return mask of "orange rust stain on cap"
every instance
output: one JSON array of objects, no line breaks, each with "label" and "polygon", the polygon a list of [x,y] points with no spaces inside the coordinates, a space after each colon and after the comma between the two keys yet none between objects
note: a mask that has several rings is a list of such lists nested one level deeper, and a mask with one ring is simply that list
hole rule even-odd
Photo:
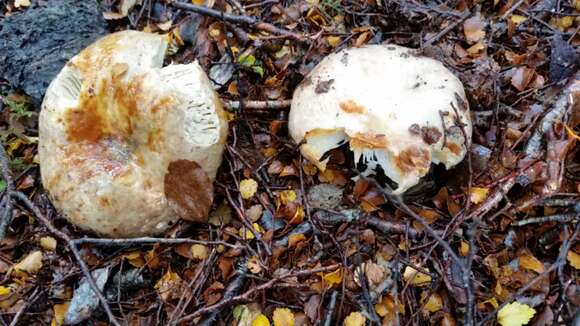
[{"label": "orange rust stain on cap", "polygon": [[350,142],[350,147],[354,149],[366,149],[385,148],[388,144],[388,140],[384,134],[364,133],[359,132],[352,136]]},{"label": "orange rust stain on cap", "polygon": [[342,111],[346,112],[347,113],[358,114],[362,114],[366,112],[366,109],[352,100],[347,100],[345,101],[344,101],[339,104]]},{"label": "orange rust stain on cap", "polygon": [[408,173],[414,170],[418,170],[421,172],[428,170],[430,166],[430,160],[429,153],[426,149],[422,149],[415,147],[410,147],[400,152],[400,154],[394,158],[396,166],[404,173]]},{"label": "orange rust stain on cap", "polygon": [[447,142],[445,146],[445,147],[449,149],[453,154],[458,155],[460,154],[461,150],[460,146],[455,143],[451,142]]}]

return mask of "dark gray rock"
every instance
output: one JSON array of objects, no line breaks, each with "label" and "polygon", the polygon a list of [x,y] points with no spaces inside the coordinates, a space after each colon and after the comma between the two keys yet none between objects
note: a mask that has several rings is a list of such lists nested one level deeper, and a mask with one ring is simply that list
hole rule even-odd
[{"label": "dark gray rock", "polygon": [[45,91],[51,81],[69,59],[95,40],[101,36],[107,33],[107,25],[96,0],[49,0],[39,5],[14,14],[0,21],[0,78],[7,80],[12,89],[23,91],[39,104]]}]

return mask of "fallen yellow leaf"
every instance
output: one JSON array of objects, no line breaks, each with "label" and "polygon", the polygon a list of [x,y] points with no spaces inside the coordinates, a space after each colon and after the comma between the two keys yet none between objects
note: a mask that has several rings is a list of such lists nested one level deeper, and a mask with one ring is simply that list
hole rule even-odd
[{"label": "fallen yellow leaf", "polygon": [[12,292],[10,287],[2,286],[0,286],[0,297],[6,296],[10,294]]},{"label": "fallen yellow leaf", "polygon": [[527,17],[519,15],[512,15],[510,19],[514,24],[518,25],[527,20]]},{"label": "fallen yellow leaf", "polygon": [[297,195],[295,191],[293,190],[285,190],[280,193],[280,200],[282,204],[287,205],[288,203],[296,201],[297,197]]},{"label": "fallen yellow leaf", "polygon": [[245,179],[240,182],[240,193],[243,199],[247,199],[252,198],[257,191],[258,187],[258,185],[256,181],[252,179]]},{"label": "fallen yellow leaf", "polygon": [[516,302],[512,302],[499,310],[497,318],[498,323],[503,326],[519,326],[526,325],[532,318],[535,315],[536,311],[532,308],[527,305]]},{"label": "fallen yellow leaf", "polygon": [[525,254],[519,257],[520,268],[521,267],[527,270],[531,270],[536,272],[540,274],[544,272],[545,270],[544,266],[537,258],[530,254]]},{"label": "fallen yellow leaf", "polygon": [[293,313],[290,309],[286,308],[276,308],[273,313],[273,317],[272,315],[274,326],[294,326],[295,324],[295,318]]},{"label": "fallen yellow leaf", "polygon": [[252,326],[270,326],[270,323],[268,319],[264,314],[259,314],[252,322]]},{"label": "fallen yellow leaf", "polygon": [[318,274],[322,277],[323,283],[325,283],[328,287],[329,288],[333,287],[333,285],[337,285],[341,283],[342,281],[342,272],[341,268],[336,269],[338,270],[324,274],[325,273],[320,273]]},{"label": "fallen yellow leaf", "polygon": [[48,251],[52,251],[56,250],[57,245],[57,241],[53,237],[47,236],[40,238],[40,245],[43,249]]},{"label": "fallen yellow leaf", "polygon": [[53,307],[54,316],[51,322],[51,326],[59,326],[63,325],[65,316],[68,309],[69,303],[70,302],[66,302],[62,304],[55,304]]},{"label": "fallen yellow leaf", "polygon": [[203,260],[207,258],[208,256],[208,250],[206,246],[199,244],[193,244],[191,247],[192,258],[196,260]]},{"label": "fallen yellow leaf", "polygon": [[341,41],[341,38],[337,36],[328,36],[327,39],[327,43],[328,41],[329,45],[333,47],[333,48],[339,45]]},{"label": "fallen yellow leaf", "polygon": [[489,190],[488,188],[474,187],[471,189],[470,200],[473,204],[478,204],[482,202],[487,196]]},{"label": "fallen yellow leaf", "polygon": [[359,312],[352,312],[345,318],[344,322],[344,326],[364,326],[366,323],[366,318]]},{"label": "fallen yellow leaf", "polygon": [[567,259],[570,265],[576,269],[580,269],[580,254],[577,253],[571,250],[569,250],[567,255]]},{"label": "fallen yellow leaf", "polygon": [[171,299],[179,296],[182,292],[182,284],[183,282],[181,278],[178,274],[171,271],[171,269],[167,269],[169,270],[158,280],[154,287],[157,291],[163,301],[165,302]]},{"label": "fallen yellow leaf", "polygon": [[17,8],[24,7],[29,7],[31,4],[30,0],[15,0],[14,2],[14,6]]},{"label": "fallen yellow leaf", "polygon": [[14,267],[15,270],[25,272],[29,274],[34,274],[38,272],[42,268],[43,264],[42,259],[43,259],[43,255],[41,251],[34,251],[28,255],[18,263]]},{"label": "fallen yellow leaf", "polygon": [[288,247],[291,248],[295,247],[298,243],[306,240],[306,239],[305,235],[301,233],[296,233],[298,234],[292,234],[289,236],[288,243]]},{"label": "fallen yellow leaf", "polygon": [[[441,296],[437,293],[433,293],[433,294],[429,296],[426,303],[425,304],[423,309],[429,312],[433,313],[438,311],[442,309],[443,305],[443,302]],[[424,301],[428,293],[424,292],[422,293],[421,294],[421,299]]]},{"label": "fallen yellow leaf", "polygon": [[[407,266],[404,271],[403,276],[405,281],[410,283],[411,285],[422,286],[428,285],[432,280],[431,276],[428,274],[423,273],[409,266]],[[429,270],[425,268],[425,270],[427,270],[428,271]]]},{"label": "fallen yellow leaf", "polygon": [[461,256],[467,256],[469,254],[469,250],[470,248],[468,243],[462,240],[460,244],[459,252]]}]

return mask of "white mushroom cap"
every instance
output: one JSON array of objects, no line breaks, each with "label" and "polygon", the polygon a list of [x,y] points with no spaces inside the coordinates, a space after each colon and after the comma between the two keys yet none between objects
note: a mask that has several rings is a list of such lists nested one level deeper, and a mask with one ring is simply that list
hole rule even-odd
[{"label": "white mushroom cap", "polygon": [[[56,208],[74,224],[99,234],[118,237],[150,235],[162,232],[181,216],[193,220],[203,220],[205,216],[184,216],[173,210],[166,196],[164,182],[171,162],[196,162],[189,165],[177,164],[176,167],[199,165],[207,175],[208,183],[214,179],[221,161],[223,148],[227,135],[227,121],[219,99],[206,75],[198,63],[162,67],[167,45],[164,36],[134,31],[126,31],[109,35],[99,40],[71,59],[49,86],[44,99],[39,119],[39,157],[43,185],[49,193]],[[180,173],[184,173],[183,168],[173,168]],[[172,176],[172,183],[180,178]],[[184,182],[191,179],[184,175]]]},{"label": "white mushroom cap", "polygon": [[289,117],[289,131],[294,140],[301,145],[301,153],[320,169],[325,170],[328,159],[323,159],[323,155],[330,150],[348,142],[356,162],[360,160],[368,166],[366,175],[380,166],[388,177],[399,185],[395,193],[402,193],[419,182],[420,178],[427,174],[431,163],[442,163],[448,168],[455,166],[465,157],[467,144],[471,141],[472,128],[465,93],[461,82],[438,61],[418,55],[414,50],[394,45],[371,45],[366,47],[346,49],[325,57],[310,73],[294,92]]}]

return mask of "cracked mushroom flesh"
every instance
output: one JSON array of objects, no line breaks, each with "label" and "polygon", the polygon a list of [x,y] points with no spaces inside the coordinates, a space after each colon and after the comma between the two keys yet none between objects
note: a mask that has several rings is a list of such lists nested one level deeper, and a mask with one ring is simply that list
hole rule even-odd
[{"label": "cracked mushroom flesh", "polygon": [[379,165],[387,177],[398,184],[395,193],[402,193],[419,182],[420,178],[428,173],[431,163],[442,163],[448,168],[455,166],[463,159],[471,139],[472,128],[465,93],[461,82],[438,61],[418,55],[415,50],[393,45],[371,45],[363,47],[346,49],[329,55],[320,62],[297,88],[293,96],[289,118],[289,131],[295,141],[302,144],[300,149],[303,155],[320,169],[325,170],[328,159],[323,156],[330,150],[346,143],[354,154],[355,161],[368,165],[365,174],[373,173]]},{"label": "cracked mushroom flesh", "polygon": [[[72,223],[82,228],[103,235],[118,237],[159,234],[180,217],[201,221],[204,215],[181,216],[167,196],[166,185],[180,189],[191,189],[197,185],[176,185],[170,183],[189,182],[205,178],[210,186],[220,164],[227,131],[227,124],[222,106],[206,75],[197,62],[191,64],[162,66],[167,45],[164,36],[134,31],[127,31],[111,34],[98,40],[69,61],[50,85],[43,101],[39,122],[39,154],[42,182],[57,209]],[[196,177],[186,176],[194,168]]]}]

